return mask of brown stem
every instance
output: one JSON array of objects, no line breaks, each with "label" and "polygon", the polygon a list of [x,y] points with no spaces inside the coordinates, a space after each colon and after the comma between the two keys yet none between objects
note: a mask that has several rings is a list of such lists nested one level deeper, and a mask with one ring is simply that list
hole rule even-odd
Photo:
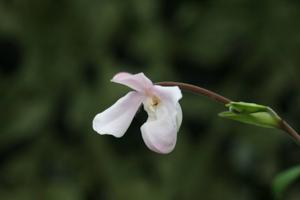
[{"label": "brown stem", "polygon": [[225,104],[225,105],[231,102],[231,100],[227,98],[209,90],[205,89],[201,87],[190,84],[178,82],[158,82],[157,85],[166,86],[177,86],[183,90],[185,90],[196,94],[205,96],[213,100],[219,102],[217,103]]},{"label": "brown stem", "polygon": [[280,128],[285,132],[288,134],[300,145],[300,135],[296,132],[297,131],[293,129],[285,120],[281,120]]},{"label": "brown stem", "polygon": [[[156,83],[157,85],[166,86],[177,86],[183,90],[185,90],[196,94],[205,96],[217,102],[225,105],[233,101],[223,96],[209,90],[205,89],[201,87],[190,84],[178,82],[172,82],[166,81],[168,82],[160,82]],[[280,119],[280,123],[279,128],[285,132],[290,136],[300,145],[300,136],[287,122],[283,120],[278,116]]]}]

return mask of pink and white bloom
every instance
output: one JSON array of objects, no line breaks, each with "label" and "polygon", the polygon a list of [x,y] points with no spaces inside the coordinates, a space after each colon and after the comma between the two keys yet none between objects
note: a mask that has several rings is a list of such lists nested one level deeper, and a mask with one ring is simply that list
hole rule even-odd
[{"label": "pink and white bloom", "polygon": [[141,127],[142,137],[148,148],[158,153],[162,153],[164,154],[169,153],[174,149],[177,138],[177,133],[180,127],[182,120],[182,111],[178,102],[182,97],[180,89],[176,86],[165,87],[165,86],[154,85],[143,73],[133,74],[123,72],[115,75],[111,81],[117,83],[125,85],[135,90],[128,93],[114,104],[106,110],[96,115],[93,121],[93,129],[98,133],[102,135],[107,134],[112,135],[119,138],[123,136],[129,127],[133,119],[141,104],[142,104],[148,115],[148,119]]}]

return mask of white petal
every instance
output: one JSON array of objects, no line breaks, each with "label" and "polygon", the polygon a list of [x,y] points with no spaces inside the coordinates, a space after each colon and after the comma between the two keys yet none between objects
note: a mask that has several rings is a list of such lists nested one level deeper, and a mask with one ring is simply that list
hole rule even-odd
[{"label": "white petal", "polygon": [[152,87],[153,85],[152,81],[147,78],[143,73],[133,74],[122,72],[120,73],[116,74],[111,81],[117,83],[125,85],[137,91],[144,93]]},{"label": "white petal", "polygon": [[142,136],[144,141],[148,148],[158,153],[166,154],[171,152],[174,148],[176,143],[177,137],[177,132],[179,128],[182,119],[182,115],[180,107],[174,107],[171,110],[167,105],[162,104],[156,108],[155,115],[149,115],[147,122],[143,124],[141,128]]},{"label": "white petal", "polygon": [[183,119],[182,115],[182,111],[181,107],[179,103],[177,103],[176,108],[177,113],[176,114],[176,121],[177,129],[178,131],[180,127],[182,122],[182,117]]},{"label": "white petal", "polygon": [[161,101],[169,102],[175,104],[182,98],[182,94],[180,88],[176,86],[162,86],[156,85],[152,88],[152,92],[156,95],[161,99]]},{"label": "white petal", "polygon": [[108,134],[112,135],[116,137],[122,137],[125,133],[129,127],[137,111],[143,100],[144,96],[137,92],[129,92],[128,94],[121,98],[114,104],[106,110],[101,113],[97,114],[93,121],[93,129],[100,134]]}]

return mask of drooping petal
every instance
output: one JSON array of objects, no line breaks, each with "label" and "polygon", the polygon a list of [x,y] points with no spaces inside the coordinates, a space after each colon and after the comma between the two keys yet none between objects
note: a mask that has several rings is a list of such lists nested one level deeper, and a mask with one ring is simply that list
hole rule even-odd
[{"label": "drooping petal", "polygon": [[144,96],[137,92],[132,91],[134,92],[130,92],[123,97],[121,98],[114,104],[106,110],[96,115],[93,121],[93,129],[100,134],[105,135],[103,134],[108,134],[112,135],[116,137],[122,137],[125,133],[126,131],[129,127],[137,111],[143,100]]},{"label": "drooping petal", "polygon": [[[171,110],[170,107],[165,105],[162,102],[156,109],[154,113],[148,113],[148,119],[146,123],[144,123],[141,129],[143,139],[148,148],[158,153],[166,154],[171,152],[174,148],[176,144],[177,136],[177,132],[181,123],[182,117],[181,109],[178,103],[178,107],[174,107]],[[148,109],[144,109],[148,112],[152,112]]]},{"label": "drooping petal", "polygon": [[143,73],[133,74],[123,72],[116,74],[111,81],[117,83],[122,84],[131,88],[139,92],[144,93],[152,87],[153,85],[152,81],[146,77]]}]

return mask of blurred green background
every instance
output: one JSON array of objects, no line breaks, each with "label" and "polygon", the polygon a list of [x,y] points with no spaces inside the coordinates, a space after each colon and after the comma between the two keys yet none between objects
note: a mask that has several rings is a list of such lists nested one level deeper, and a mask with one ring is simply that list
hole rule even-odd
[{"label": "blurred green background", "polygon": [[[300,55],[300,2],[295,0],[226,0],[180,0],[0,0],[0,200],[98,200],[102,199],[163,200],[199,199],[210,200],[261,200],[272,199],[270,185],[276,174],[300,163],[300,148],[285,134],[276,130],[259,128],[222,119],[216,115],[225,108],[207,99],[186,93],[181,101],[184,116],[175,151],[168,155],[160,155],[152,152],[144,145],[139,129],[148,116],[141,109],[124,137],[120,139],[96,134],[92,129],[92,120],[95,115],[108,107],[127,92],[128,88],[109,82],[114,74],[120,71],[135,73],[142,71],[154,81],[182,81],[205,87],[237,101],[249,101],[271,106],[287,120],[296,130],[300,130]],[[300,200],[299,181],[289,188],[285,196],[289,200]]]}]

